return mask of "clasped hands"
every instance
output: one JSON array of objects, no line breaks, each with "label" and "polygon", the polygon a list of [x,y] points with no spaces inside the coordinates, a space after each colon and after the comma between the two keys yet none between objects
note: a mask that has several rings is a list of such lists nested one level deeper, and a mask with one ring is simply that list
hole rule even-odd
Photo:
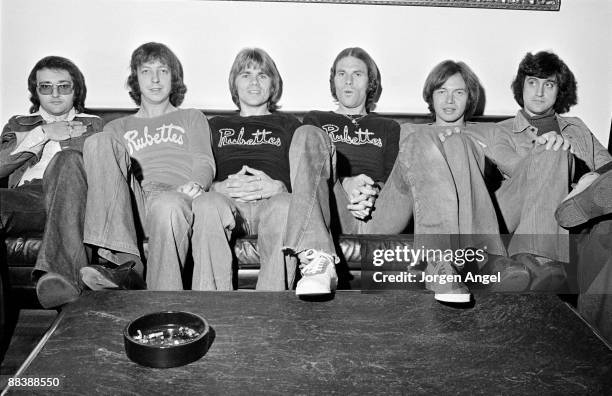
[{"label": "clasped hands", "polygon": [[342,180],[342,186],[348,195],[350,202],[347,206],[347,208],[354,217],[362,220],[368,217],[371,213],[374,207],[375,202],[379,192],[379,189],[373,179],[364,174],[362,174],[352,177],[347,177]]},{"label": "clasped hands", "polygon": [[213,191],[221,193],[240,202],[251,202],[269,198],[279,193],[287,191],[286,187],[281,181],[270,178],[265,172],[244,165],[239,172],[228,176],[226,180],[219,182],[213,184]]},{"label": "clasped hands", "polygon": [[42,129],[44,133],[46,141],[62,141],[78,137],[82,135],[86,132],[87,128],[82,122],[78,121],[60,121],[43,125]]}]

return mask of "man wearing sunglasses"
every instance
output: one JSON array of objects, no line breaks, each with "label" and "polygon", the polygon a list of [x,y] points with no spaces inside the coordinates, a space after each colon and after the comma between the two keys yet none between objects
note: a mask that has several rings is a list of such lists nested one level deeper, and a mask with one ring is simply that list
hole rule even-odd
[{"label": "man wearing sunglasses", "polygon": [[37,293],[41,305],[46,308],[58,307],[77,298],[81,290],[79,269],[88,264],[89,253],[84,246],[82,233],[87,185],[82,166],[82,149],[84,140],[93,133],[102,130],[103,122],[100,117],[83,114],[86,94],[86,86],[82,73],[70,60],[56,56],[49,56],[40,60],[33,68],[28,78],[28,87],[32,104],[29,115],[12,116],[1,133],[0,158],[0,237],[27,232],[44,232],[33,275],[37,280]]}]

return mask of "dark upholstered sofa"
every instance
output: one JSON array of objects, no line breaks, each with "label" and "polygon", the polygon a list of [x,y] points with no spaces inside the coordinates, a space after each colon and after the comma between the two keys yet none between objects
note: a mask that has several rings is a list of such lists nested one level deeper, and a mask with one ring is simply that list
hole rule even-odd
[{"label": "dark upholstered sofa", "polygon": [[[25,234],[21,235],[6,235],[0,244],[0,339],[6,340],[5,319],[14,320],[15,314],[21,308],[40,308],[35,291],[35,285],[31,279],[31,273],[41,242],[41,234]],[[344,259],[338,268],[340,282],[339,287],[347,289],[360,287],[360,273],[362,256],[366,251],[376,249],[391,249],[397,246],[411,246],[413,239],[409,229],[405,235],[340,235],[337,242]],[[612,327],[609,320],[612,310],[612,298],[608,295],[598,295],[594,296],[584,296],[580,310],[586,320],[592,324],[612,344]],[[238,268],[239,288],[253,287],[256,279],[259,266],[259,258],[255,236],[237,240],[235,247]],[[116,118],[133,113],[137,109],[89,109],[88,113],[97,114],[107,122]],[[393,119],[400,123],[425,123],[431,121],[428,114],[400,114],[381,114]],[[484,122],[498,122],[511,116],[486,116],[476,117],[473,121]],[[230,111],[203,111],[208,117],[233,113]],[[579,267],[589,265],[581,257],[577,257]],[[612,149],[612,127],[607,149]],[[299,118],[303,118],[304,112],[293,112]],[[486,176],[496,176],[494,171]],[[589,234],[589,229],[581,231]],[[0,359],[4,352],[0,349]]]},{"label": "dark upholstered sofa", "polygon": [[[31,279],[31,273],[41,242],[41,234],[24,234],[22,235],[7,235],[1,246],[0,256],[2,275],[5,279],[5,293],[8,304],[11,308],[35,308],[39,306],[35,291],[35,285]],[[374,244],[381,247],[391,248],[398,245],[411,244],[413,237],[409,234],[391,237],[360,235],[343,235],[339,237],[338,244],[345,259],[339,268],[340,288],[359,288],[359,273],[361,266],[361,254],[364,249],[364,244]],[[248,237],[236,241],[235,250],[239,272],[239,288],[245,288],[253,287],[259,265],[259,258],[255,237]],[[106,122],[133,113],[137,109],[88,109],[87,113],[99,115]],[[399,123],[425,123],[431,120],[429,114],[381,114],[387,117],[394,119]],[[474,120],[484,122],[498,122],[511,116],[481,116]],[[203,110],[208,117],[234,113],[231,111],[211,111]],[[305,112],[291,112],[301,120]]]}]

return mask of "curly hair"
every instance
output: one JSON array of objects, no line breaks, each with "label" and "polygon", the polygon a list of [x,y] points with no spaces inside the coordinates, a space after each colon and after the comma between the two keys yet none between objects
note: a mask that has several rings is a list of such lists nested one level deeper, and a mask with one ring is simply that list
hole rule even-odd
[{"label": "curly hair", "polygon": [[240,104],[236,82],[236,77],[242,72],[249,67],[258,68],[270,77],[271,81],[271,91],[267,105],[270,112],[276,111],[279,107],[277,104],[281,98],[283,90],[283,81],[275,63],[268,53],[259,48],[243,48],[237,55],[232,65],[228,79],[230,92],[234,103],[240,110]]},{"label": "curly hair", "polygon": [[30,93],[30,100],[32,104],[29,110],[31,114],[38,111],[40,107],[40,102],[37,90],[37,72],[42,69],[61,70],[68,72],[72,79],[74,89],[73,106],[77,112],[84,112],[86,95],[87,91],[84,76],[77,66],[70,60],[66,58],[58,56],[47,56],[38,61],[30,72],[28,79],[28,89]]},{"label": "curly hair", "polygon": [[351,48],[346,48],[339,53],[335,59],[330,70],[330,76],[329,80],[332,97],[337,101],[337,96],[334,79],[336,74],[336,68],[339,61],[347,57],[353,57],[362,61],[366,64],[368,76],[368,86],[366,94],[366,110],[368,113],[374,110],[382,92],[381,75],[376,63],[370,55],[366,51],[359,47],[349,47]]},{"label": "curly hair", "polygon": [[428,108],[435,120],[435,111],[433,101],[433,92],[441,87],[452,76],[456,74],[460,74],[466,85],[468,96],[464,117],[468,119],[473,116],[477,108],[481,93],[480,90],[480,81],[474,72],[463,62],[459,61],[445,60],[434,67],[427,77],[423,89],[423,99],[428,104]]},{"label": "curly hair", "polygon": [[544,79],[555,76],[558,88],[556,100],[553,106],[554,110],[559,114],[567,112],[573,105],[577,104],[577,84],[574,75],[567,65],[554,53],[546,51],[540,51],[534,55],[531,53],[527,53],[519,65],[517,74],[511,85],[514,97],[517,103],[524,108],[523,93],[525,77],[530,76]]},{"label": "curly hair", "polygon": [[141,105],[141,93],[138,81],[138,68],[145,63],[153,61],[158,61],[170,68],[171,74],[171,91],[169,99],[171,104],[176,107],[180,106],[184,99],[187,89],[183,81],[183,70],[182,65],[178,58],[166,45],[160,43],[150,42],[138,47],[132,54],[130,64],[130,73],[126,84],[129,90],[129,95],[137,105]]}]

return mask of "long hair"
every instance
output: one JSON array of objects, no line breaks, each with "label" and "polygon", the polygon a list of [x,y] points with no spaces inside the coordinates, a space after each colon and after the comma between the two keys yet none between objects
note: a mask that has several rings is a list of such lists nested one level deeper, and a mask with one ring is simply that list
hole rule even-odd
[{"label": "long hair", "polygon": [[429,112],[435,117],[435,111],[433,101],[433,92],[441,87],[452,76],[456,74],[460,74],[466,85],[468,96],[464,115],[465,119],[469,119],[475,112],[477,108],[480,95],[480,83],[478,78],[474,72],[463,62],[459,61],[445,60],[434,67],[427,77],[423,89],[423,98],[428,105]]},{"label": "long hair", "polygon": [[553,106],[554,110],[559,114],[567,112],[573,105],[577,104],[577,84],[574,75],[569,68],[556,54],[546,51],[540,51],[534,55],[531,53],[527,53],[520,63],[516,76],[511,86],[515,100],[522,107],[524,107],[523,95],[524,81],[527,76],[531,76],[544,79],[554,76],[556,79],[558,90],[556,100]]},{"label": "long hair", "polygon": [[338,62],[344,58],[349,57],[354,57],[362,61],[366,64],[368,76],[368,86],[366,94],[366,110],[368,113],[374,110],[382,92],[381,75],[379,70],[374,60],[366,51],[359,47],[351,47],[343,50],[338,54],[334,61],[330,70],[330,76],[329,80],[331,93],[334,100],[337,100],[337,96],[334,79]]},{"label": "long hair", "polygon": [[279,106],[277,104],[282,96],[283,88],[283,81],[275,63],[271,57],[263,50],[259,48],[243,48],[237,55],[232,65],[228,79],[230,92],[234,103],[240,110],[240,104],[237,87],[235,82],[236,78],[241,72],[250,67],[257,68],[270,77],[271,81],[270,96],[267,105],[270,112],[277,110]]},{"label": "long hair", "polygon": [[58,56],[47,56],[38,61],[30,72],[28,79],[28,89],[30,93],[30,100],[32,104],[29,110],[31,114],[38,111],[40,107],[40,102],[37,90],[37,72],[42,69],[61,70],[68,72],[72,79],[74,89],[73,102],[73,106],[77,112],[84,112],[86,95],[87,91],[84,76],[76,65],[70,60],[66,58]]},{"label": "long hair", "polygon": [[127,86],[129,90],[129,95],[137,105],[141,105],[141,93],[138,81],[138,68],[145,63],[153,61],[157,61],[169,67],[171,74],[171,90],[169,100],[172,105],[176,107],[180,106],[184,99],[187,88],[183,81],[183,70],[182,65],[178,58],[166,45],[160,43],[150,42],[138,47],[132,54],[130,64],[130,74],[127,80]]}]

